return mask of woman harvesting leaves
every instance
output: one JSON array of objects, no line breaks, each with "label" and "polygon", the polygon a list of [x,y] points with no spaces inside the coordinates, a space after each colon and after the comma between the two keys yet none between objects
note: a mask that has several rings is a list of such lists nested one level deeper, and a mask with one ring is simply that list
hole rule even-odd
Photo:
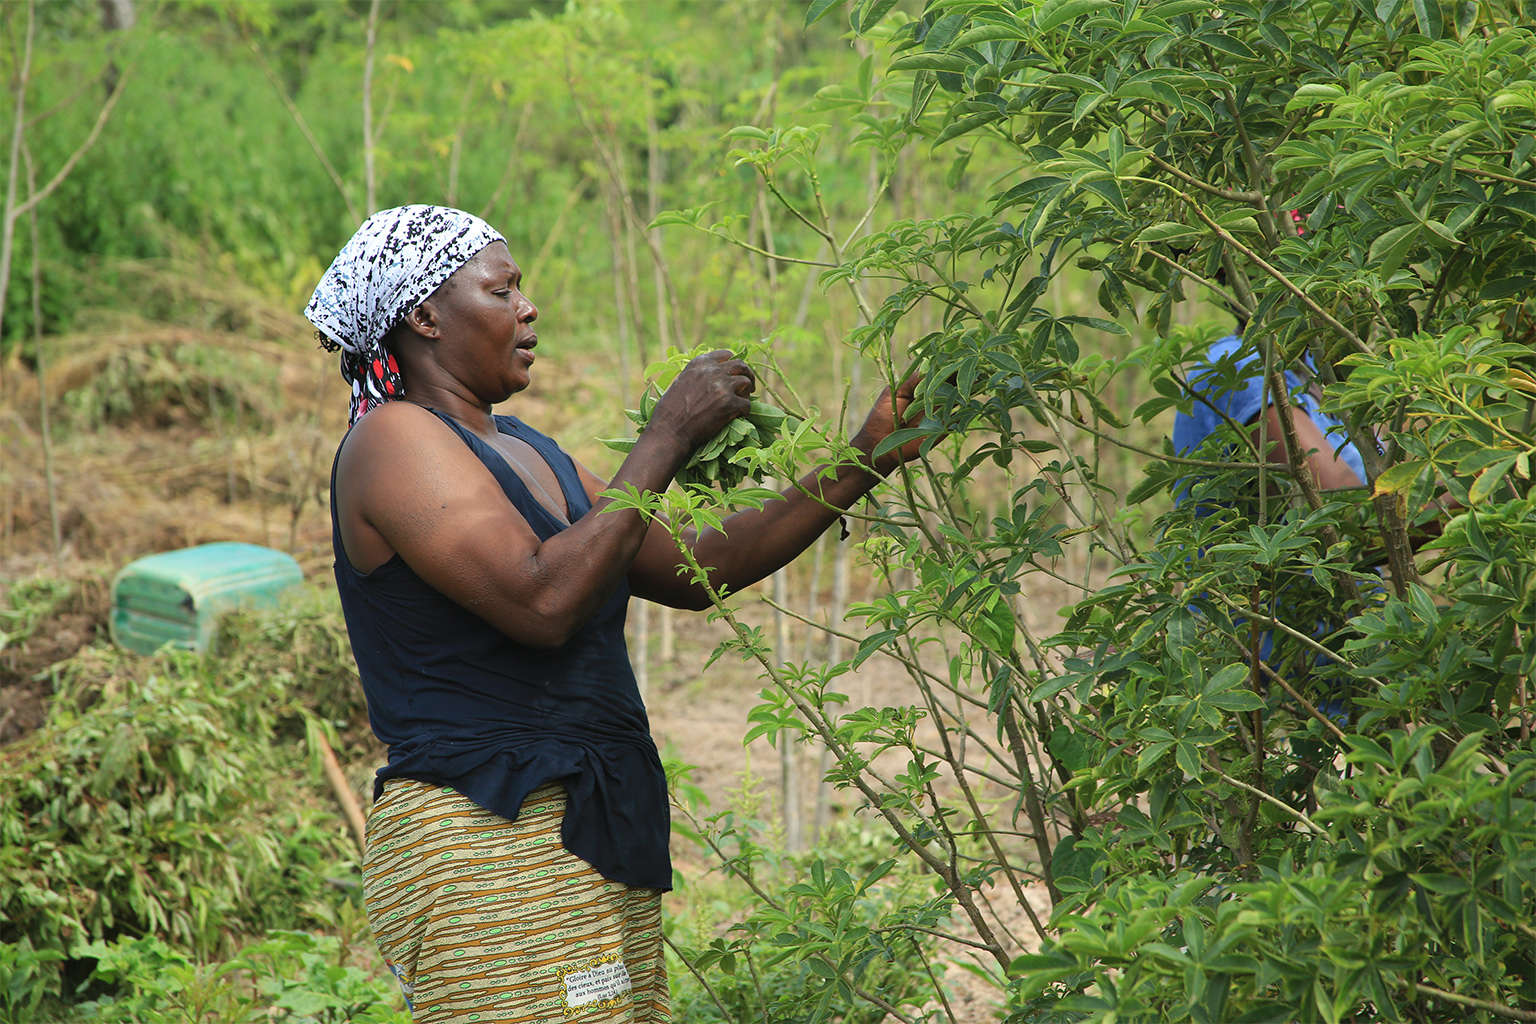
[{"label": "woman harvesting leaves", "polygon": [[[657,403],[649,424],[611,480],[602,480],[529,425],[491,409],[529,386],[538,315],[502,236],[480,219],[454,209],[416,205],[382,211],[366,221],[328,269],[306,311],[352,386],[352,426],[336,454],[331,501],[338,587],[374,730],[390,754],[377,776],[365,868],[365,899],[375,934],[419,1021],[669,1020],[660,937],[660,894],[671,886],[665,781],[621,632],[630,595],[693,610],[710,604],[706,588],[677,570],[684,561],[669,531],[632,509],[605,511],[609,487],[662,491],[698,448],[747,411],[756,380],[749,366],[724,350],[691,360]],[[872,459],[874,447],[909,417],[916,378],[881,397],[851,444],[863,459],[809,474],[778,501],[727,518],[724,529],[684,535],[715,588],[747,587],[793,559],[916,445]]]}]

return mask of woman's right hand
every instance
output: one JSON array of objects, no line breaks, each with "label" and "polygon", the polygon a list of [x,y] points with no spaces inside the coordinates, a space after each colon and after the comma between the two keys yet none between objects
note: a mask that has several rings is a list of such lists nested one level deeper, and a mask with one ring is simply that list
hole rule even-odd
[{"label": "woman's right hand", "polygon": [[678,438],[690,453],[711,439],[732,420],[746,414],[750,408],[750,398],[756,387],[755,375],[747,364],[728,350],[716,350],[691,359],[658,401],[647,427],[647,432],[658,428]]}]

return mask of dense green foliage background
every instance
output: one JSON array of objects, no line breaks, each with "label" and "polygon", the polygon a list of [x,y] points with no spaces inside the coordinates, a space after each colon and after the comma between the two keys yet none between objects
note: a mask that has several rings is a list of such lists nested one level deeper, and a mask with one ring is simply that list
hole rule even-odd
[{"label": "dense green foliage background", "polygon": [[[628,405],[663,349],[754,342],[773,398],[804,422],[746,460],[780,480],[840,448],[850,408],[918,363],[926,418],[891,443],[922,439],[925,456],[892,479],[833,556],[870,583],[863,600],[823,599],[813,571],[803,605],[776,587],[772,630],[741,596],[721,595],[724,647],[762,671],[762,699],[744,726],[843,791],[859,813],[807,843],[787,783],[777,804],[704,808],[683,764],[674,765],[678,832],[717,858],[720,879],[684,879],[694,897],[670,925],[683,1020],[961,1020],[960,981],[987,991],[1007,1020],[1536,1020],[1536,767],[1530,685],[1536,565],[1531,487],[1536,301],[1536,9],[1507,0],[1203,3],[1190,0],[818,0],[808,3],[139,3],[132,28],[112,28],[84,1],[3,7],[5,71],[26,107],[0,115],[15,149],[0,363],[13,421],[83,437],[107,424],[167,423],[299,449],[282,359],[310,344],[290,315],[368,207],[433,200],[481,212],[506,233],[542,315],[544,345]],[[389,987],[347,963],[357,909],[343,894],[351,867],[340,832],[292,847],[311,819],[250,801],[238,777],[256,771],[291,780],[295,807],[317,802],[309,751],[359,713],[340,641],[324,601],[287,618],[244,625],[222,657],[143,662],[88,649],[65,668],[45,726],[3,759],[0,1012],[97,1014],[263,1014],[325,1020],[388,1018]],[[1262,366],[1312,375],[1364,457],[1366,487],[1318,492],[1294,443],[1282,464],[1237,423],[1191,454],[1163,441],[1173,410],[1193,408],[1188,369],[1236,317]],[[577,410],[559,393],[537,396],[578,454],[627,428],[615,402]],[[293,518],[323,507],[325,455],[291,463],[262,500]],[[762,496],[680,488],[631,500],[681,526]],[[908,700],[861,706],[855,672],[875,658],[906,675]],[[49,582],[9,588],[12,637],[48,618]],[[63,167],[68,172],[30,220],[11,211]],[[290,929],[320,925],[342,935],[334,946]],[[788,643],[789,616],[824,629]],[[99,138],[68,164],[110,102]],[[183,730],[206,754],[175,753]]]}]

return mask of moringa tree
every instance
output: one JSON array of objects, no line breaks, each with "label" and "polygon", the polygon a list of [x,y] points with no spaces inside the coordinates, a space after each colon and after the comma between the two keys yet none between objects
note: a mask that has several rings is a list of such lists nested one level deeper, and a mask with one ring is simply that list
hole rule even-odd
[{"label": "moringa tree", "polygon": [[[763,957],[765,937],[818,963],[819,1009],[881,997],[859,985],[862,970],[899,935],[952,934],[1007,994],[1012,1020],[1536,1020],[1536,772],[1529,670],[1536,657],[1536,506],[1530,493],[1536,323],[1536,37],[1531,3],[932,0],[908,18],[889,0],[848,3],[852,32],[880,47],[880,66],[821,92],[818,110],[843,110],[888,173],[919,148],[954,154],[947,207],[888,223],[866,240],[832,226],[819,184],[829,127],[738,128],[733,159],[758,171],[787,212],[837,253],[824,282],[872,292],[869,321],[849,339],[898,381],[914,357],[926,365],[927,420],[889,443],[921,439],[928,459],[897,480],[871,519],[867,552],[887,586],[859,610],[858,654],[837,665],[786,662],[741,624],[734,640],[773,680],[753,731],[822,744],[834,757],[829,779],[855,791],[934,887],[875,926],[852,927],[862,883],[830,884],[831,864],[765,902],[730,953]],[[1188,327],[1174,314],[1193,295],[1237,315],[1269,382],[1291,369],[1316,382],[1364,456],[1366,487],[1320,493],[1304,470],[1289,400],[1278,400],[1289,463],[1272,465],[1242,424],[1191,454],[1158,439],[1172,410],[1195,404],[1186,369],[1233,320]],[[910,707],[850,707],[837,680],[873,655],[897,659],[919,696]],[[1046,886],[1054,912],[1036,920],[1040,951],[1023,954],[999,902],[1028,911],[1026,884]],[[1040,630],[1025,605],[1053,579],[1078,588],[1059,631]],[[1118,450],[1143,466],[1135,486],[1114,490],[1108,466]],[[1052,296],[1083,281],[1101,309],[1062,309]],[[697,208],[667,217],[728,237],[732,226]],[[1222,510],[1207,515],[1171,499],[1190,480]],[[1063,553],[1086,546],[1088,571],[1063,581]],[[942,985],[933,1003],[900,1019],[943,1019]],[[833,0],[814,0],[808,23],[845,9]],[[725,862],[752,879],[745,844]],[[938,307],[942,323],[915,332],[922,311]],[[775,451],[806,457],[806,434]],[[674,504],[683,522],[699,498]]]}]

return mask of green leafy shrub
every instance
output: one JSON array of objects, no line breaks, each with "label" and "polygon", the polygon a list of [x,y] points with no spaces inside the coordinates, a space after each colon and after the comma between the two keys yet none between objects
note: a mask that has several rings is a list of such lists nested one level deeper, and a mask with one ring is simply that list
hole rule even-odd
[{"label": "green leafy shrub", "polygon": [[888,840],[854,820],[841,825],[822,838],[814,852],[791,857],[777,853],[769,824],[750,812],[751,793],[743,793],[741,810],[724,811],[674,827],[721,860],[722,878],[691,880],[682,887],[690,911],[666,919],[667,934],[684,963],[671,969],[675,1016],[680,1020],[713,1022],[837,1020],[852,1024],[873,1024],[887,1018],[886,1009],[869,998],[894,1008],[920,1006],[934,997],[932,930],[949,916],[952,906],[943,896],[933,897],[927,882],[908,860],[893,856]]},{"label": "green leafy shrub", "polygon": [[338,937],[298,931],[271,931],[265,939],[246,946],[229,960],[201,964],[154,936],[88,945],[82,952],[96,961],[87,984],[108,986],[119,993],[91,1000],[76,1007],[77,1020],[114,1024],[165,1024],[208,1021],[212,1024],[277,1021],[295,1024],[409,1024],[395,978],[382,967],[374,975],[348,963],[345,945]]},{"label": "green leafy shrub", "polygon": [[[769,447],[782,436],[796,430],[804,421],[765,401],[753,398],[748,415],[733,420],[693,453],[688,462],[674,476],[680,485],[716,488],[726,492],[742,484],[762,464],[761,449]],[[690,359],[712,350],[712,346],[704,345],[690,352],[671,350],[657,363],[647,368],[647,376],[655,379],[641,394],[638,410],[625,410],[626,415],[636,427],[636,434],[643,433],[653,414],[659,397]],[[738,356],[751,362],[759,374],[772,365],[771,352],[762,344],[747,344],[734,351]],[[635,438],[604,439],[605,446],[627,454],[634,446]]]},{"label": "green leafy shrub", "polygon": [[35,734],[0,751],[0,947],[54,951],[75,960],[90,956],[88,946],[120,937],[154,936],[193,957],[227,951],[242,935],[312,923],[357,890],[357,851],[317,783],[309,737],[326,726],[316,713],[350,723],[360,704],[341,689],[355,679],[334,606],[311,600],[268,617],[243,612],[221,624],[222,656],[173,652],[147,659],[109,648],[87,648],[64,666],[47,722]]},{"label": "green leafy shrub", "polygon": [[57,949],[36,949],[28,938],[16,943],[0,943],[0,1019],[9,1024],[30,1019],[45,998],[57,995],[60,987],[56,965],[65,956]]},{"label": "green leafy shrub", "polygon": [[[858,794],[975,930],[970,936],[1009,999],[1010,1020],[1486,1020],[1535,1017],[1532,632],[1533,305],[1536,301],[1536,108],[1528,3],[1198,3],[1175,0],[933,0],[912,18],[886,0],[817,1],[808,22],[846,8],[853,31],[877,52],[857,80],[822,89],[813,107],[839,124],[737,129],[728,159],[755,171],[786,214],[833,248],[824,283],[852,289],[867,320],[849,336],[892,383],[912,356],[926,361],[923,422],[885,442],[923,446],[872,516],[866,550],[880,579],[846,662],[787,661],[727,606],[731,649],[758,662],[770,686],[752,718],[771,740],[813,739],[833,760],[827,779]],[[1163,442],[1169,414],[1200,402],[1188,374],[1236,319],[1258,365],[1311,380],[1362,456],[1366,486],[1319,493],[1298,444],[1267,460],[1269,438],[1232,423],[1196,452]],[[888,223],[840,250],[820,184],[828,141],[844,130],[888,182],[918,147],[953,154],[948,207]],[[907,706],[851,708],[837,680],[875,656],[890,656],[913,683]],[[1033,923],[1040,951],[1025,954],[985,905],[990,886],[1044,887],[1054,912]],[[1123,492],[1109,483],[1107,450],[1118,447],[1141,463],[1141,479]],[[1060,629],[1042,629],[1028,603],[1070,586]],[[1193,327],[1173,323],[1197,293],[1231,314]],[[699,209],[662,218],[753,247]],[[691,495],[655,505],[677,523],[702,515]],[[992,174],[985,198],[966,193],[968,167]],[[1152,395],[1125,402],[1130,375],[1145,373]],[[1061,308],[1065,285],[1079,288],[1080,308]],[[1282,423],[1295,417],[1269,384]],[[1188,487],[1208,505],[1174,501]],[[820,457],[804,444],[786,462]]]},{"label": "green leafy shrub", "polygon": [[22,645],[51,616],[73,596],[74,587],[68,580],[49,576],[39,576],[35,578],[11,582],[6,588],[3,595],[8,607],[0,608],[0,622],[5,625],[0,629],[0,651]]},{"label": "green leafy shrub", "polygon": [[[0,778],[4,869],[0,897],[5,919],[0,942],[29,937],[37,946],[74,951],[80,943],[117,935],[154,933],[197,950],[212,951],[228,941],[227,933],[289,923],[298,900],[253,901],[253,894],[273,889],[314,899],[325,882],[310,871],[291,871],[286,857],[297,851],[310,863],[318,850],[332,862],[346,857],[344,837],[320,824],[330,816],[305,807],[298,791],[272,792],[264,775],[302,772],[302,753],[272,744],[284,693],[268,678],[215,675],[202,658],[183,654],[148,662],[100,650],[91,669],[121,672],[85,707],[67,689],[86,679],[87,658],[70,666],[44,728],[7,750]],[[153,666],[142,680],[132,670]]]},{"label": "green leafy shrub", "polygon": [[79,347],[60,365],[65,378],[61,400],[78,428],[87,428],[134,423],[162,427],[182,422],[204,425],[240,422],[256,429],[272,424],[277,411],[267,397],[275,391],[276,375],[268,361],[234,346],[209,344],[200,339],[168,343],[147,339],[140,345],[126,345],[121,338],[111,337],[105,345]]}]

